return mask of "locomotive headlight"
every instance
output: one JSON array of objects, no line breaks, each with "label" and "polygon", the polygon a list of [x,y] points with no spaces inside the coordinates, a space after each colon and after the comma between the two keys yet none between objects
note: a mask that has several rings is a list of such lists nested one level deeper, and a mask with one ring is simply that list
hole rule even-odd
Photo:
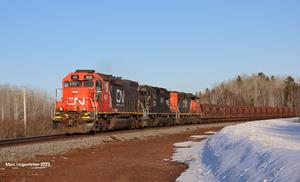
[{"label": "locomotive headlight", "polygon": [[92,80],[93,78],[93,76],[91,75],[86,75],[83,77],[87,80]]},{"label": "locomotive headlight", "polygon": [[63,108],[58,109],[61,111],[63,111]]},{"label": "locomotive headlight", "polygon": [[79,78],[79,76],[77,75],[72,75],[71,78],[73,80],[78,80]]},{"label": "locomotive headlight", "polygon": [[83,111],[86,111],[86,108],[83,108]]}]

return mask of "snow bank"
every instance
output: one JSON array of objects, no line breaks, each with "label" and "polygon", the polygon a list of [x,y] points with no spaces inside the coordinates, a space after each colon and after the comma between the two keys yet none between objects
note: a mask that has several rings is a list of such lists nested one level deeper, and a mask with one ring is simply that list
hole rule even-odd
[{"label": "snow bank", "polygon": [[300,124],[293,122],[297,119],[273,119],[275,120],[260,121],[245,123],[233,126],[229,126],[223,129],[217,134],[210,137],[203,142],[190,142],[189,148],[177,148],[172,160],[188,163],[189,167],[176,181],[187,181],[191,182],[196,181],[255,181],[290,181],[300,181]]}]

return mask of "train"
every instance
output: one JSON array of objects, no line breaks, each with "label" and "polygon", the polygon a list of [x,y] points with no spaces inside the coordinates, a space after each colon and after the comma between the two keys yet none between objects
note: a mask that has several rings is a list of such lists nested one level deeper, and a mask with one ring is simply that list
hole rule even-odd
[{"label": "train", "polygon": [[286,118],[296,116],[296,110],[292,107],[260,107],[238,106],[218,105],[201,103],[198,97],[191,93],[187,93],[176,91],[170,91],[164,88],[140,84],[137,82],[110,75],[95,72],[95,70],[77,70],[65,76],[62,81],[61,96],[57,96],[54,109],[52,116],[53,129],[63,129],[69,133],[92,133],[110,130],[116,130],[134,128],[154,127],[218,122],[241,121],[245,121],[276,118]]}]

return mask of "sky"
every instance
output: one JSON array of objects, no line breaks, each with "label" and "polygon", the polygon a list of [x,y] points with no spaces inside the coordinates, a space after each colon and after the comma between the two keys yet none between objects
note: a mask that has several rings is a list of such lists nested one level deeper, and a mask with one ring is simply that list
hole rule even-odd
[{"label": "sky", "polygon": [[194,93],[223,81],[231,79],[240,74],[250,74],[260,72],[275,75],[299,77],[300,53],[300,1],[283,0],[258,0],[234,1],[212,0],[208,1],[200,0],[161,0],[141,1],[123,0],[95,1],[85,0],[79,1],[51,0],[47,1],[31,0],[0,0],[0,84],[9,84],[37,88],[53,93],[57,87],[61,87],[61,81],[64,76],[76,69],[92,69],[102,73],[111,74],[143,83],[170,89]]}]

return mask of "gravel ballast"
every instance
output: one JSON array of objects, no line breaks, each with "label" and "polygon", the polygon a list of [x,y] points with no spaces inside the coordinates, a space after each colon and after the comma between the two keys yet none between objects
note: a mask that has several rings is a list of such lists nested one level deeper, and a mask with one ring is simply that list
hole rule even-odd
[{"label": "gravel ballast", "polygon": [[112,132],[108,133],[98,134],[94,136],[87,136],[83,137],[60,140],[28,144],[4,147],[0,148],[0,162],[15,162],[23,159],[32,158],[37,155],[51,155],[62,154],[75,149],[83,149],[92,147],[109,142],[118,141],[125,141],[137,139],[146,139],[161,136],[174,134],[193,130],[197,129],[206,128],[223,127],[229,125],[238,124],[236,123],[216,123],[212,124],[190,125],[185,126],[167,127],[146,129],[140,130],[131,130],[124,132]]}]

